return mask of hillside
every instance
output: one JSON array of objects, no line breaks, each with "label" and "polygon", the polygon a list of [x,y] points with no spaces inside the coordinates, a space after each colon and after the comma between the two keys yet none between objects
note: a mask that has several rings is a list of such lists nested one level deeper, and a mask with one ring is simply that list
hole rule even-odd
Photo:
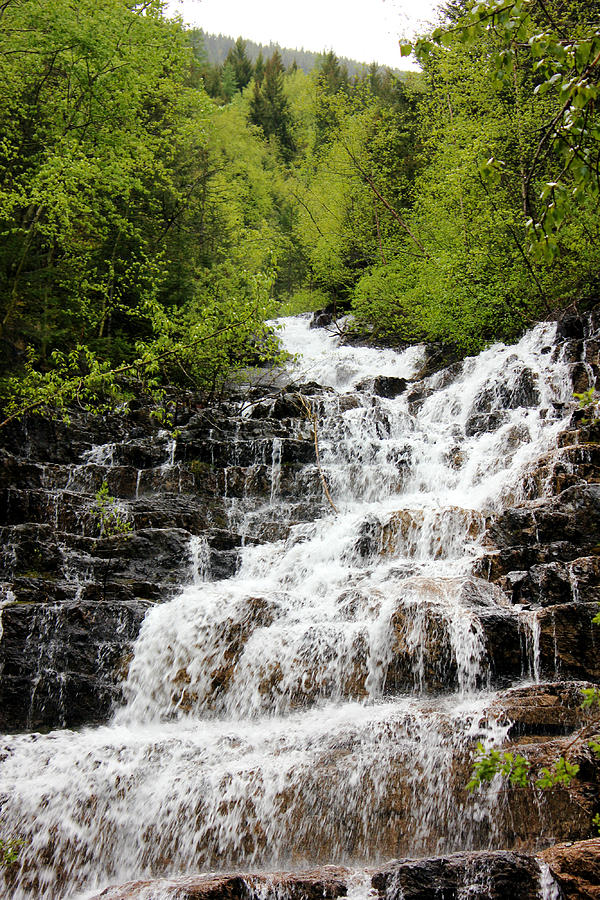
[{"label": "hillside", "polygon": [[[269,58],[275,50],[279,51],[285,68],[289,68],[295,62],[297,66],[307,74],[311,72],[318,63],[321,53],[295,48],[286,48],[272,42],[262,45],[246,39],[246,53],[254,63],[261,52],[265,59]],[[223,65],[229,51],[235,43],[235,37],[220,34],[216,35],[202,32],[209,62],[213,65]],[[344,57],[338,57],[340,65],[345,66],[350,78],[361,76],[373,61],[359,61]],[[398,75],[407,74],[402,70],[394,68],[393,72]]]}]

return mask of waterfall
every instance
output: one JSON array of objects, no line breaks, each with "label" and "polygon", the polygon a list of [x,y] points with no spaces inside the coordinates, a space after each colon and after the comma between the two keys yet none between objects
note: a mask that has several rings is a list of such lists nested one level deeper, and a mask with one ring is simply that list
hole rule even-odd
[{"label": "waterfall", "polygon": [[[284,347],[291,353],[290,383],[317,382],[309,401],[316,417],[322,473],[335,504],[313,522],[293,521],[293,507],[280,489],[285,463],[281,440],[274,442],[271,457],[255,461],[271,471],[266,494],[251,505],[231,502],[231,515],[242,535],[251,535],[265,520],[289,522],[285,535],[264,543],[245,542],[238,571],[226,581],[206,580],[207,546],[198,538],[190,548],[193,583],[147,613],[129,667],[124,701],[108,726],[0,738],[1,834],[16,834],[25,840],[12,898],[72,898],[126,879],[241,867],[279,867],[328,862],[360,866],[393,856],[496,847],[495,789],[474,799],[466,796],[464,786],[473,744],[501,741],[508,729],[487,713],[494,699],[487,622],[500,620],[523,624],[499,589],[473,576],[488,516],[523,498],[523,474],[554,442],[565,423],[554,410],[571,396],[565,366],[551,353],[553,325],[539,325],[514,346],[495,345],[477,357],[418,382],[410,382],[424,362],[424,347],[399,352],[340,346],[336,336],[310,328],[306,316],[278,322]],[[378,396],[375,381],[380,377],[409,380],[396,398]],[[539,677],[539,634],[532,619],[530,674]],[[302,470],[307,484],[315,484],[316,466],[313,459]],[[163,466],[175,466],[175,441]]]}]

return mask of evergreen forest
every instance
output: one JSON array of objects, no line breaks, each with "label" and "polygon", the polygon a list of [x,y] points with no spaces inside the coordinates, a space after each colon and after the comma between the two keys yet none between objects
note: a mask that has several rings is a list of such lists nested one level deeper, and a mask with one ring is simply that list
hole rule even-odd
[{"label": "evergreen forest", "polygon": [[253,59],[243,38],[237,39],[221,65],[209,62],[202,33],[166,16],[163,0],[0,0],[0,387],[4,421],[32,408],[121,404],[145,391],[161,399],[167,386],[216,393],[240,370],[278,358],[277,339],[267,321],[278,315],[330,306],[340,314],[352,314],[355,330],[389,343],[440,341],[464,355],[497,340],[513,341],[533,322],[574,305],[583,310],[597,299],[600,256],[600,125],[597,108],[600,55],[600,4],[586,0],[452,0],[439,10],[439,26],[398,51],[417,55],[422,71],[402,74],[373,64],[352,75],[332,51],[322,54],[309,74],[295,64],[285,66],[278,49]]}]

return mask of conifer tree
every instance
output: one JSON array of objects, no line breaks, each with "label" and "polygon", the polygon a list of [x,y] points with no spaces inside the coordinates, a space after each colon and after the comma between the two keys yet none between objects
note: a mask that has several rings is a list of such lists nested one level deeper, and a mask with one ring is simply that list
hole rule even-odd
[{"label": "conifer tree", "polygon": [[223,67],[221,78],[221,91],[222,95],[227,101],[231,101],[231,100],[239,88],[234,67],[231,62],[227,61]]},{"label": "conifer tree", "polygon": [[261,127],[266,138],[276,137],[284,156],[289,158],[296,148],[292,132],[291,116],[283,84],[283,66],[280,54],[276,49],[266,64],[263,79],[260,86],[256,80],[253,96],[251,100],[249,117],[251,122]]},{"label": "conifer tree", "polygon": [[238,37],[234,46],[230,49],[226,59],[226,64],[230,64],[233,70],[238,90],[243,90],[251,81],[253,74],[253,67],[251,62],[246,53],[246,42],[240,37]]},{"label": "conifer tree", "polygon": [[265,64],[263,55],[262,50],[260,50],[255,64],[254,73],[254,78],[259,87],[262,83],[264,75]]},{"label": "conifer tree", "polygon": [[347,67],[341,65],[338,58],[334,52],[330,50],[322,56],[317,69],[319,83],[322,89],[327,93],[333,95],[337,93],[342,87],[347,87],[349,82]]}]

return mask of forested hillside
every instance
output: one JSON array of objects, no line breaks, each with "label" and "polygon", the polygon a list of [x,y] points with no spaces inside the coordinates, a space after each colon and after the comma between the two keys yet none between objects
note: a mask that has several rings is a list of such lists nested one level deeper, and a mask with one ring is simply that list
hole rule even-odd
[{"label": "forested hillside", "polygon": [[3,404],[8,415],[46,404],[120,402],[142,391],[160,392],[166,383],[214,392],[236,370],[277,353],[264,320],[284,309],[302,310],[332,303],[355,314],[357,326],[410,341],[441,340],[467,352],[498,338],[514,340],[531,321],[598,296],[598,173],[600,134],[595,106],[600,55],[599,4],[578,2],[449,3],[440,29],[415,43],[423,73],[404,78],[374,65],[353,78],[333,53],[324,54],[311,74],[284,64],[278,50],[252,61],[246,42],[238,38],[222,66],[209,64],[201,33],[166,19],[162,0],[79,1],[7,0],[0,4],[0,326]]},{"label": "forested hillside", "polygon": [[[245,40],[247,56],[251,62],[255,63],[260,54],[265,58],[271,57],[274,52],[278,51],[286,68],[296,67],[302,69],[306,74],[310,74],[320,63],[320,59],[324,54],[303,49],[283,47],[277,43],[273,42],[266,44],[257,43],[251,40]],[[234,38],[220,33],[218,35],[202,32],[202,38],[208,60],[213,65],[219,66],[224,64],[230,51],[234,46],[236,42]],[[339,57],[340,64],[345,67],[350,78],[360,77],[368,66],[367,61],[360,61],[344,57]],[[401,65],[395,73],[400,75]]]}]

